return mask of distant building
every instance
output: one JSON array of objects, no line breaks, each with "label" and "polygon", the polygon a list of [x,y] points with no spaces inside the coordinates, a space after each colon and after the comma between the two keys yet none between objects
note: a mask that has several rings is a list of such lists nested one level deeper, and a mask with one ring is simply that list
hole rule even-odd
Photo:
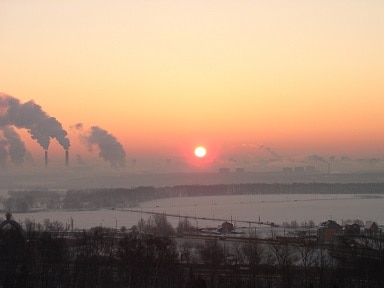
[{"label": "distant building", "polygon": [[344,234],[347,235],[359,235],[360,233],[360,225],[356,224],[358,223],[355,223],[351,224],[346,224],[344,228]]},{"label": "distant building", "polygon": [[342,234],[342,226],[338,224],[334,221],[332,220],[328,220],[328,221],[321,223],[320,227],[318,230],[318,238],[319,242],[323,243],[326,242],[330,242],[335,235],[339,235]]},{"label": "distant building", "polygon": [[365,235],[372,237],[377,237],[379,229],[378,230],[378,226],[375,222],[371,221],[367,221],[365,227],[364,226],[364,231]]},{"label": "distant building", "polygon": [[222,167],[224,168],[219,168],[219,174],[224,174],[225,175],[230,174],[230,168]]},{"label": "distant building", "polygon": [[6,220],[2,221],[0,224],[0,230],[14,230],[21,235],[24,235],[24,231],[19,223],[13,220],[12,217],[11,213],[6,213]]},{"label": "distant building", "polygon": [[230,233],[234,230],[234,225],[231,223],[227,221],[225,221],[218,230],[218,232],[225,234]]}]

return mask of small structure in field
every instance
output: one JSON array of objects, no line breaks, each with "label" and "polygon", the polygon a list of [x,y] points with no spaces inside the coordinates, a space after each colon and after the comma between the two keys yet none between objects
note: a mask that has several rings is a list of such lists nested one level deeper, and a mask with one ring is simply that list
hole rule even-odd
[{"label": "small structure in field", "polygon": [[364,231],[365,235],[372,237],[377,237],[379,229],[377,224],[375,222],[371,221],[367,221],[365,227],[364,226]]},{"label": "small structure in field", "polygon": [[231,223],[227,221],[223,222],[225,223],[222,223],[221,227],[218,228],[218,232],[224,234],[232,233],[234,229],[234,225]]},{"label": "small structure in field", "polygon": [[352,223],[354,224],[346,224],[344,228],[344,234],[347,235],[351,236],[354,235],[360,235],[361,231],[360,230],[360,225],[356,223]]},{"label": "small structure in field", "polygon": [[335,235],[339,235],[342,234],[342,226],[338,224],[334,221],[332,220],[328,220],[328,221],[321,223],[320,227],[318,230],[318,241],[322,243],[326,242],[330,242]]}]

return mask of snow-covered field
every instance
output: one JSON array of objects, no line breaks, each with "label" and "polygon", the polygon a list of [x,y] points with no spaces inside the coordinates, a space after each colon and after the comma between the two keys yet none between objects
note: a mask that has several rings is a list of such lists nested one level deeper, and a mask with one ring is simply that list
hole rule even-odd
[{"label": "snow-covered field", "polygon": [[[341,194],[331,195],[309,194],[290,194],[276,195],[251,195],[168,198],[144,202],[136,209],[145,212],[157,212],[190,217],[191,225],[197,225],[201,228],[208,227],[217,227],[223,221],[195,220],[194,217],[216,218],[232,220],[239,226],[247,226],[240,221],[256,221],[273,222],[278,225],[284,222],[289,222],[296,220],[298,224],[312,220],[316,224],[331,219],[341,224],[342,220],[357,219],[364,221],[372,220],[384,226],[384,195],[361,195]],[[33,221],[42,223],[44,219],[57,220],[63,223],[69,223],[73,218],[74,228],[85,229],[96,226],[112,227],[112,228],[124,226],[129,228],[137,224],[141,217],[145,220],[150,217],[148,214],[117,210],[79,211],[46,211],[31,213],[17,213],[13,215],[15,220],[22,222],[27,218]],[[179,220],[178,217],[167,217],[175,228]]]}]

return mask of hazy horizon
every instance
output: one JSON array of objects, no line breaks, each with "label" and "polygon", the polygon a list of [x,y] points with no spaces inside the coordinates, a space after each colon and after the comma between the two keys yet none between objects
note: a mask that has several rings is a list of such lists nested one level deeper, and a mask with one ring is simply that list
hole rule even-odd
[{"label": "hazy horizon", "polygon": [[[116,170],[120,173],[160,173],[215,172],[221,167],[242,168],[248,172],[274,172],[289,168],[313,166],[318,173],[327,173],[330,164],[332,173],[384,172],[384,118],[381,111],[384,106],[384,85],[381,79],[384,71],[383,40],[384,23],[382,19],[384,3],[373,1],[264,1],[204,1],[122,2],[82,1],[78,3],[39,1],[20,3],[5,1],[0,2],[0,65],[0,77],[0,174],[25,173],[36,170],[44,171],[44,151],[48,150],[48,169],[65,169],[65,150],[69,150],[69,168],[96,171]],[[207,148],[207,156],[200,160],[192,152],[199,144]]]}]

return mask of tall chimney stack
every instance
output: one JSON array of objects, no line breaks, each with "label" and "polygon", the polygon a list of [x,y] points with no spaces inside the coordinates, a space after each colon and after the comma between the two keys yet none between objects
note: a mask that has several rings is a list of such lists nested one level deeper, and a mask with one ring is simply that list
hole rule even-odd
[{"label": "tall chimney stack", "polygon": [[47,168],[48,164],[48,150],[45,150],[45,165]]},{"label": "tall chimney stack", "polygon": [[67,167],[69,164],[69,152],[67,149],[65,152],[65,163]]}]

